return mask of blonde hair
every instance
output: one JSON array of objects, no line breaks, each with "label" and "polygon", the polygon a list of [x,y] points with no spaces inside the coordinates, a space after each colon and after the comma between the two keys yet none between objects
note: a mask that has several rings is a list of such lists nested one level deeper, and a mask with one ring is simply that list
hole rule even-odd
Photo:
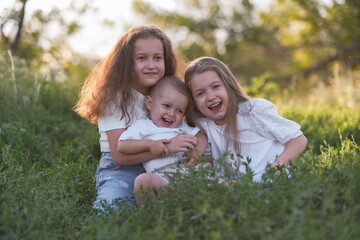
[{"label": "blonde hair", "polygon": [[[245,92],[242,87],[232,73],[228,67],[222,62],[214,58],[208,57],[202,57],[196,59],[190,63],[185,72],[185,83],[191,97],[189,103],[187,111],[187,120],[189,124],[194,125],[199,118],[204,116],[199,110],[196,105],[191,93],[191,81],[193,77],[197,74],[202,73],[208,71],[213,71],[217,74],[224,84],[227,92],[229,96],[229,106],[226,113],[226,119],[227,125],[225,129],[225,134],[228,136],[233,136],[233,145],[236,152],[238,153],[240,152],[238,140],[237,114],[238,110],[238,104],[241,102],[248,101],[250,98]],[[230,138],[227,138],[226,147],[228,148],[230,144]]]},{"label": "blonde hair", "polygon": [[189,98],[189,95],[185,84],[183,80],[182,81],[179,77],[173,76],[165,76],[159,80],[155,85],[150,88],[149,94],[152,98],[158,94],[158,91],[162,91],[164,87],[166,87],[170,86],[180,93]]},{"label": "blonde hair", "polygon": [[[108,55],[96,64],[92,71],[86,79],[84,84],[79,94],[79,99],[74,107],[74,111],[91,122],[96,123],[100,115],[104,114],[111,102],[115,103],[118,109],[122,111],[121,119],[125,118],[127,121],[131,121],[131,116],[132,112],[129,107],[133,105],[134,100],[133,91],[134,75],[133,70],[134,66],[133,51],[135,41],[139,39],[145,39],[150,37],[154,37],[158,39],[162,42],[164,52],[165,76],[172,75],[182,76],[183,71],[184,61],[181,55],[173,49],[170,39],[158,28],[152,25],[143,25],[130,28],[117,42]],[[118,98],[121,92],[121,99]]]}]

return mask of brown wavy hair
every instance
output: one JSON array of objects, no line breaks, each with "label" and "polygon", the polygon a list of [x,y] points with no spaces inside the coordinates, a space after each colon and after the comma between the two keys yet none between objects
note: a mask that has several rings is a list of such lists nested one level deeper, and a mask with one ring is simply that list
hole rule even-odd
[{"label": "brown wavy hair", "polygon": [[[133,71],[134,65],[133,54],[134,44],[136,40],[154,37],[160,40],[163,45],[165,69],[165,76],[174,75],[182,77],[185,65],[182,57],[173,47],[170,39],[166,36],[164,32],[155,26],[151,25],[143,25],[130,28],[117,42],[108,55],[98,62],[85,80],[85,82],[79,94],[79,99],[74,107],[74,111],[86,119],[93,123],[97,122],[100,115],[105,114],[110,103],[114,102],[118,108],[122,112],[121,119],[124,118],[131,122],[132,108],[134,100],[133,91],[134,75]],[[120,92],[122,98],[118,98]]]},{"label": "brown wavy hair", "polygon": [[[238,134],[237,120],[238,104],[241,102],[248,101],[250,98],[246,93],[235,77],[227,66],[222,62],[217,59],[209,57],[202,57],[196,59],[190,63],[185,72],[185,83],[189,92],[190,98],[189,102],[186,116],[188,123],[192,125],[196,124],[198,119],[204,116],[197,107],[194,100],[193,95],[192,97],[191,82],[192,78],[197,74],[202,73],[208,71],[212,71],[217,74],[224,84],[227,92],[229,96],[229,106],[227,110],[226,117],[227,125],[225,129],[225,134],[228,136],[233,136],[233,145],[236,152],[240,153],[239,144],[237,140]],[[226,146],[228,147],[230,143],[231,138],[227,138]]]}]

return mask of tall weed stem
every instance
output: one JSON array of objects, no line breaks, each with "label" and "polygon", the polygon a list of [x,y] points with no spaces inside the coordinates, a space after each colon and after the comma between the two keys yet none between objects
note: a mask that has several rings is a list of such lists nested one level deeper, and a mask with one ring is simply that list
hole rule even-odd
[{"label": "tall weed stem", "polygon": [[13,57],[11,51],[12,50],[8,50],[8,54],[10,59],[11,65],[11,77],[13,84],[14,93],[15,101],[17,100],[17,88],[15,76],[15,67]]}]

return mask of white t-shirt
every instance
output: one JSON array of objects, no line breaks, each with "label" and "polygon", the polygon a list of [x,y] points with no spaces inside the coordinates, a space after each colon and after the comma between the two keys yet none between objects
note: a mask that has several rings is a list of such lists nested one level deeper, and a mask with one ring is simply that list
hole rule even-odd
[{"label": "white t-shirt", "polygon": [[[199,129],[190,126],[183,120],[180,125],[176,128],[172,128],[160,127],[157,126],[148,118],[136,120],[126,131],[121,134],[119,141],[129,139],[148,139],[157,140],[166,139],[170,139],[181,134],[196,135]],[[160,168],[178,161],[181,159],[183,153],[180,153],[172,155],[163,158],[155,159],[142,163],[147,173],[151,173]]]},{"label": "white t-shirt", "polygon": [[[265,172],[266,165],[273,162],[285,149],[285,144],[290,140],[303,134],[300,129],[300,125],[293,121],[281,117],[277,112],[277,108],[270,102],[264,99],[252,99],[245,102],[239,103],[239,107],[237,117],[238,137],[238,141],[240,145],[240,153],[243,158],[241,160],[243,163],[248,157],[252,160],[249,165],[254,172],[254,181],[261,181],[261,175]],[[226,148],[226,139],[233,137],[225,134],[225,129],[226,125],[218,126],[211,120],[207,118],[201,118],[199,123],[206,133],[211,150],[212,156],[216,159],[222,157],[225,152],[235,153],[231,140],[228,148]],[[234,167],[237,160],[231,159],[229,155],[225,161]],[[246,173],[246,167],[242,163],[240,166],[240,173]]]},{"label": "white t-shirt", "polygon": [[[115,104],[111,104],[106,112],[106,114],[99,116],[98,122],[98,126],[100,135],[100,148],[101,152],[110,152],[109,144],[107,138],[106,131],[117,129],[126,128],[133,122],[138,119],[146,117],[148,112],[145,106],[145,96],[139,92],[133,89],[133,93],[135,98],[133,112],[130,111],[131,121],[127,123],[128,117],[121,118],[121,113],[122,113],[121,109],[116,107]],[[120,97],[118,95],[118,100]]]}]

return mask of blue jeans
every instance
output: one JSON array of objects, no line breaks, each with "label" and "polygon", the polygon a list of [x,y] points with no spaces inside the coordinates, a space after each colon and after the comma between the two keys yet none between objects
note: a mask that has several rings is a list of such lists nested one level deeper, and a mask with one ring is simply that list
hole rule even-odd
[{"label": "blue jeans", "polygon": [[115,204],[115,200],[118,199],[122,200],[133,205],[137,205],[134,196],[134,182],[136,177],[141,173],[145,172],[143,168],[142,164],[138,164],[125,166],[116,166],[114,162],[110,153],[103,153],[97,168],[96,175],[96,181],[97,197],[93,204],[94,209],[104,210],[103,204],[109,205],[115,211],[119,211],[119,205]]}]

